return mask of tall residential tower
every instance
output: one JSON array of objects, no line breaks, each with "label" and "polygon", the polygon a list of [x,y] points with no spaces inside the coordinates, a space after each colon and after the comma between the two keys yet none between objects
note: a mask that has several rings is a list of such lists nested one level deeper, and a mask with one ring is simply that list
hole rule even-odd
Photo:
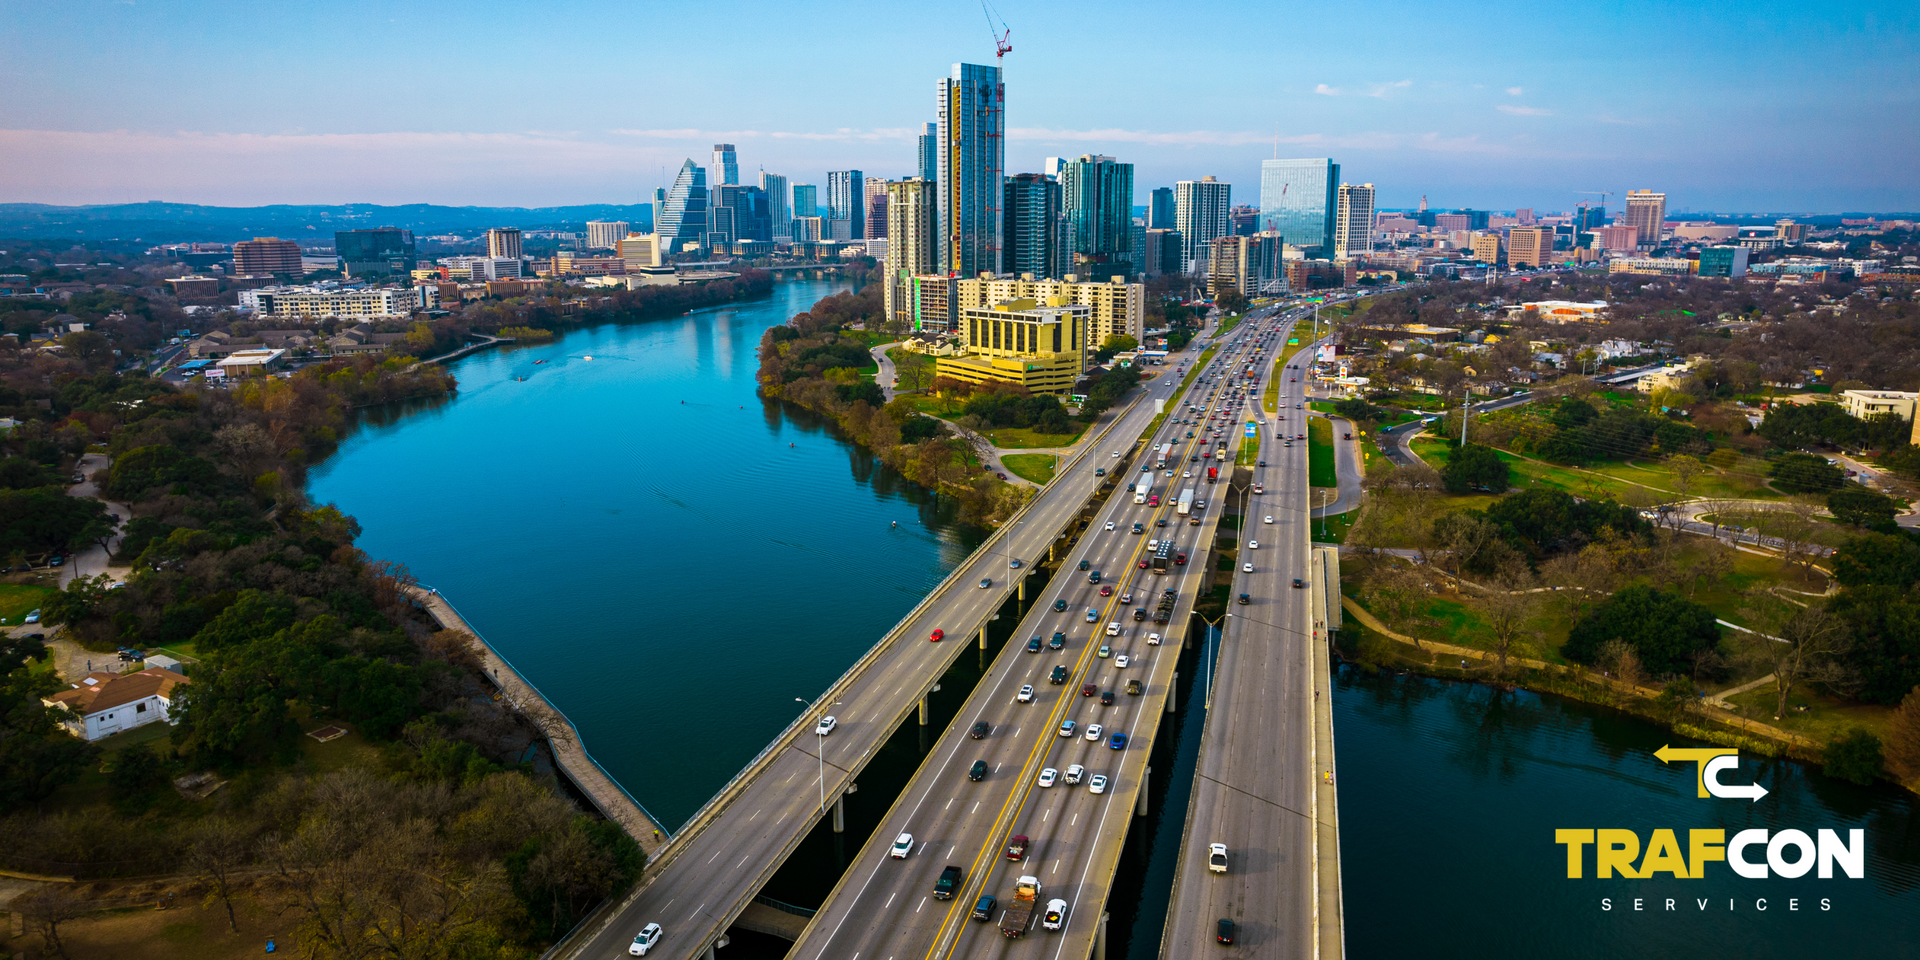
[{"label": "tall residential tower", "polygon": [[1174,187],[1175,228],[1181,238],[1181,270],[1196,276],[1204,276],[1212,242],[1215,238],[1230,235],[1231,185],[1206,176],[1197,181],[1178,181]]},{"label": "tall residential tower", "polygon": [[938,257],[944,273],[965,277],[1001,270],[1005,155],[1005,89],[999,67],[961,63],[952,65],[950,76],[937,82],[938,152],[937,191]]},{"label": "tall residential tower", "polygon": [[1338,188],[1332,259],[1349,259],[1368,256],[1371,252],[1371,238],[1374,215],[1375,189],[1373,183],[1363,184],[1341,184]]}]

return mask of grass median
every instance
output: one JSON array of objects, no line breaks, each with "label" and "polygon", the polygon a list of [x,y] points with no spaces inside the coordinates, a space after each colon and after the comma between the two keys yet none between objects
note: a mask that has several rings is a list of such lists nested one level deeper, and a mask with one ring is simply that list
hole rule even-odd
[{"label": "grass median", "polygon": [[1309,471],[1310,486],[1318,487],[1338,487],[1331,423],[1323,418],[1311,418],[1308,423]]}]

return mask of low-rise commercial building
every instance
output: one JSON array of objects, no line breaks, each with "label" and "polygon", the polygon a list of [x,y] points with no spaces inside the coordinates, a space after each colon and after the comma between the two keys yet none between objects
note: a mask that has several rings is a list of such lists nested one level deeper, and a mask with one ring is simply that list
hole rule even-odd
[{"label": "low-rise commercial building", "polygon": [[171,670],[152,668],[131,674],[116,674],[96,670],[70,687],[42,698],[42,704],[50,708],[64,708],[67,717],[61,723],[74,735],[89,742],[99,740],[112,734],[157,722],[171,722],[172,704],[177,687],[191,682],[188,678]]},{"label": "low-rise commercial building", "polygon": [[986,306],[961,309],[961,334],[967,351],[966,355],[938,359],[935,374],[973,384],[1004,383],[1020,386],[1035,394],[1065,396],[1086,372],[1092,309],[1055,296],[1044,306],[1028,298]]},{"label": "low-rise commercial building", "polygon": [[1695,261],[1679,258],[1631,257],[1614,259],[1608,262],[1608,273],[1613,274],[1628,274],[1678,276],[1692,275],[1697,267]]},{"label": "low-rise commercial building", "polygon": [[1128,283],[1122,278],[1110,278],[1101,283],[1070,273],[1060,280],[1038,279],[1030,273],[1015,278],[997,278],[963,279],[955,281],[956,308],[963,316],[966,310],[1019,300],[1050,304],[1059,301],[1088,308],[1087,343],[1094,348],[1103,345],[1109,337],[1124,335],[1139,341],[1145,336],[1145,284]]},{"label": "low-rise commercial building", "polygon": [[1891,414],[1910,420],[1914,418],[1916,399],[1920,397],[1920,392],[1869,390],[1845,390],[1838,398],[1842,407],[1851,415],[1863,419],[1874,416]]},{"label": "low-rise commercial building", "polygon": [[1583,302],[1551,300],[1547,301],[1527,302],[1520,305],[1524,312],[1536,314],[1541,318],[1556,322],[1602,320],[1609,305],[1604,301]]}]

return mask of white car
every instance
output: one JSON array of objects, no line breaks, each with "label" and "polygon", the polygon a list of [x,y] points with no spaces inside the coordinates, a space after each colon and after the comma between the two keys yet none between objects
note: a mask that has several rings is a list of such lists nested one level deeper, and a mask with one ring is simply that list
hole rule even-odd
[{"label": "white car", "polygon": [[1189,478],[1192,476],[1191,471],[1182,471],[1182,478]]},{"label": "white car", "polygon": [[1269,515],[1264,517],[1264,523],[1268,524],[1272,524],[1274,521],[1272,516]]},{"label": "white car", "polygon": [[1257,541],[1250,540],[1248,543],[1248,550],[1257,550],[1259,546]]},{"label": "white car", "polygon": [[1117,622],[1109,622],[1106,628],[1106,635],[1111,636],[1117,636],[1120,632],[1120,624]]},{"label": "white car", "polygon": [[1034,688],[1031,684],[1022,686],[1016,697],[1017,702],[1025,703],[1032,701],[1034,694]]},{"label": "white car", "polygon": [[1254,572],[1254,567],[1251,562],[1243,563],[1243,572],[1250,573]]},{"label": "white car", "polygon": [[1116,657],[1115,662],[1116,669],[1124,669],[1129,665],[1130,661],[1129,656],[1123,654]]},{"label": "white car", "polygon": [[837,724],[837,719],[832,716],[823,716],[816,725],[816,734],[822,736],[829,734],[834,730]]},{"label": "white car", "polygon": [[1114,522],[1110,521],[1105,524],[1105,530],[1110,532],[1116,529]]},{"label": "white car", "polygon": [[1096,742],[1101,739],[1104,729],[1102,725],[1096,723],[1088,726],[1085,735],[1086,740]]},{"label": "white car", "polygon": [[1228,847],[1222,843],[1211,843],[1209,847],[1209,855],[1208,868],[1210,872],[1221,873],[1227,872],[1228,866]]},{"label": "white car", "polygon": [[1037,785],[1042,788],[1048,788],[1054,785],[1058,776],[1058,771],[1054,768],[1049,767],[1042,770],[1037,781]]},{"label": "white car", "polygon": [[634,939],[629,947],[628,953],[632,956],[645,956],[652,947],[656,945],[663,935],[663,931],[659,923],[648,923]]},{"label": "white car", "polygon": [[1043,928],[1052,931],[1057,931],[1063,927],[1067,905],[1063,899],[1055,899],[1048,902],[1042,920]]},{"label": "white car", "polygon": [[1161,637],[1158,633],[1150,633],[1146,641],[1148,645],[1153,646],[1160,645]]},{"label": "white car", "polygon": [[1064,780],[1065,784],[1077,784],[1081,782],[1085,773],[1085,769],[1082,765],[1076,764],[1072,764],[1066,769]]},{"label": "white car", "polygon": [[914,843],[914,839],[910,833],[902,833],[897,837],[890,850],[891,857],[895,859],[904,859],[911,853]]},{"label": "white car", "polygon": [[1103,794],[1108,784],[1108,779],[1103,775],[1095,775],[1089,783],[1089,791],[1093,794]]}]

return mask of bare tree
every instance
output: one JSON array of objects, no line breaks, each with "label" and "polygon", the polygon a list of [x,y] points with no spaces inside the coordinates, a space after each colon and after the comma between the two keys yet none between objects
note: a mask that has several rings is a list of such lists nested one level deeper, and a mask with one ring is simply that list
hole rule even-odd
[{"label": "bare tree", "polygon": [[1512,563],[1496,576],[1492,589],[1482,598],[1481,611],[1491,633],[1499,671],[1504,674],[1509,656],[1520,656],[1527,646],[1525,639],[1533,633],[1528,624],[1537,611],[1540,595],[1532,592],[1539,585],[1523,563]]},{"label": "bare tree", "polygon": [[44,949],[63,958],[70,957],[60,929],[65,924],[87,913],[87,905],[61,886],[54,884],[47,884],[14,899],[11,906],[13,911],[22,915],[28,930],[41,938]]},{"label": "bare tree", "polygon": [[[1415,624],[1418,613],[1426,607],[1430,594],[1425,581],[1412,569],[1393,564],[1377,571],[1372,579],[1372,591],[1369,598],[1377,611],[1383,615],[1388,625],[1408,628]],[[1417,649],[1421,646],[1417,634],[1410,629],[1407,634],[1414,639]]]},{"label": "bare tree", "polygon": [[1716,583],[1732,572],[1734,565],[1734,550],[1716,539],[1706,542],[1703,550],[1690,566],[1688,571],[1690,578],[1689,597],[1695,595],[1702,582]]},{"label": "bare tree", "polygon": [[251,829],[224,816],[211,816],[196,824],[191,833],[191,840],[185,851],[185,863],[207,889],[203,905],[211,907],[216,901],[224,907],[228,918],[230,932],[238,932],[233,903],[237,891],[235,881],[239,870],[253,861],[255,840]]},{"label": "bare tree", "polygon": [[1596,664],[1602,667],[1607,675],[1624,683],[1630,687],[1638,685],[1643,676],[1643,669],[1636,649],[1629,643],[1621,639],[1613,639],[1602,644],[1597,653]]},{"label": "bare tree", "polygon": [[1752,588],[1745,595],[1747,604],[1738,611],[1761,635],[1743,635],[1750,638],[1742,655],[1748,660],[1771,668],[1776,680],[1776,720],[1785,716],[1792,687],[1805,683],[1819,683],[1843,689],[1853,680],[1853,671],[1843,662],[1852,642],[1845,623],[1822,607],[1801,607],[1762,588]]},{"label": "bare tree", "polygon": [[1680,454],[1668,458],[1666,465],[1673,475],[1675,487],[1683,494],[1690,494],[1695,480],[1706,470],[1705,464],[1693,457],[1685,454]]}]

